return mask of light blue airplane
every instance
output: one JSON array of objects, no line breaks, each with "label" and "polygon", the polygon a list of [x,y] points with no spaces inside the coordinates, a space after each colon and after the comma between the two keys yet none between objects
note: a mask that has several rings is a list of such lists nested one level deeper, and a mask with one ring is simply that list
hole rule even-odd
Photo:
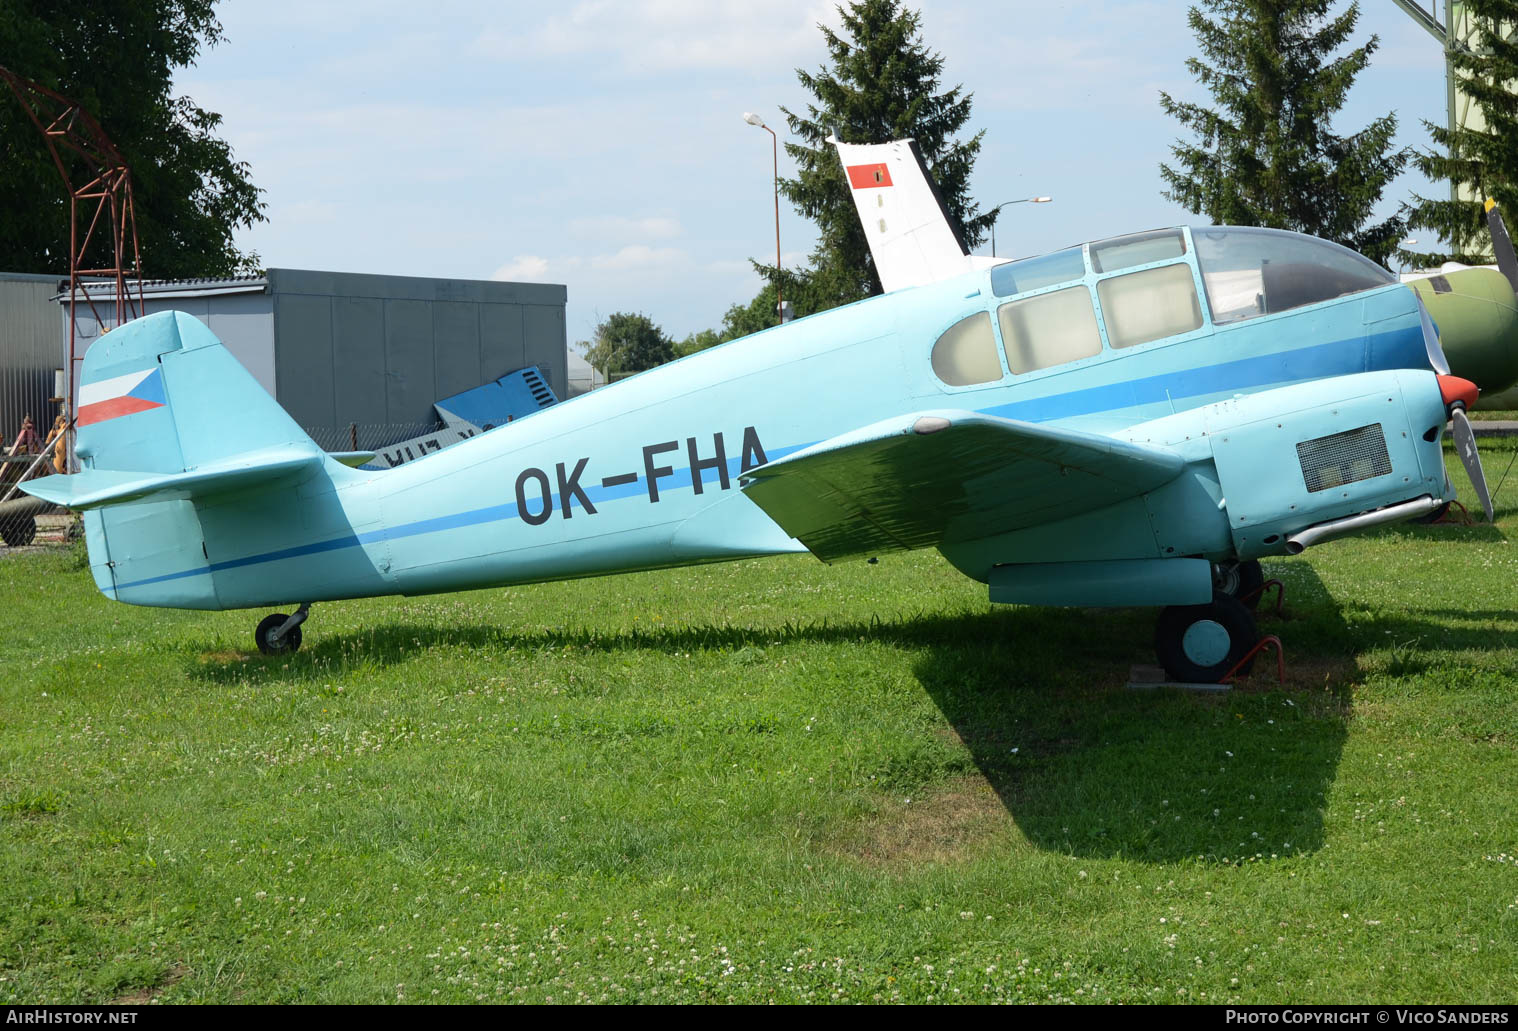
[{"label": "light blue airplane", "polygon": [[1214,227],[1169,229],[1109,239],[900,289],[720,346],[543,410],[393,470],[358,470],[319,449],[198,320],[172,311],[136,320],[101,337],[84,358],[77,421],[81,472],[25,483],[33,495],[83,511],[91,568],[102,593],[129,604],[206,609],[300,606],[261,621],[255,639],[265,654],[296,649],[312,602],[392,594],[419,595],[805,551],[827,561],[933,546],[998,602],[1070,606],[1160,606],[1156,651],[1172,679],[1205,683],[1227,675],[1259,638],[1247,599],[1260,583],[1259,557],[1290,554],[1343,533],[1429,514],[1453,498],[1440,443],[1449,418],[1482,501],[1486,490],[1463,409],[1476,401],[1476,386],[1449,374],[1436,332],[1417,295],[1380,266],[1332,243],[1283,231]]}]

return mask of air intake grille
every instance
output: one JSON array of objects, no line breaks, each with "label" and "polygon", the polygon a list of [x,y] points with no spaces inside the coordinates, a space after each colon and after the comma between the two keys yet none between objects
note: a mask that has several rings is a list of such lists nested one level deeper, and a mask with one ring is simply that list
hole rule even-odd
[{"label": "air intake grille", "polygon": [[1299,443],[1297,449],[1303,477],[1308,491],[1315,492],[1391,473],[1392,469],[1381,424],[1377,423],[1344,432]]},{"label": "air intake grille", "polygon": [[522,380],[529,389],[540,408],[548,407],[556,403],[556,399],[552,391],[544,381],[538,367],[528,367],[521,370]]}]

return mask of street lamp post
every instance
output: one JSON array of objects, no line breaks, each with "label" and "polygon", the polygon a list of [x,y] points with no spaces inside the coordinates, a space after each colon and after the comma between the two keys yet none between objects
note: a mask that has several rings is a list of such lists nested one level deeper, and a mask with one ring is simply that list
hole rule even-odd
[{"label": "street lamp post", "polygon": [[[1053,200],[1050,196],[1036,196],[1003,202],[991,210],[993,214],[1010,205],[1020,203],[1047,203]],[[992,257],[996,257],[995,230],[995,223],[993,219],[991,226]]]},{"label": "street lamp post", "polygon": [[746,112],[743,117],[748,124],[762,128],[772,136],[772,152],[775,208],[776,248],[776,270],[777,320],[784,322],[783,300],[781,294],[781,264],[780,231],[778,196],[778,136],[766,125],[761,117],[754,113]]}]

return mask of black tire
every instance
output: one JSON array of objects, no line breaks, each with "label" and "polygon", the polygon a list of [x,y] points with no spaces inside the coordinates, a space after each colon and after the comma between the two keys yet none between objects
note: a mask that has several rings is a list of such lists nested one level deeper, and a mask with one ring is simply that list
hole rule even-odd
[{"label": "black tire", "polygon": [[28,516],[17,516],[4,521],[0,526],[0,537],[8,547],[23,547],[31,544],[35,538],[37,529],[35,518]]},{"label": "black tire", "polygon": [[273,655],[293,652],[299,649],[302,641],[301,628],[297,626],[290,629],[277,642],[273,640],[273,634],[290,617],[286,614],[277,613],[264,618],[258,625],[255,632],[255,638],[258,649],[263,655]]},{"label": "black tire", "polygon": [[[1156,652],[1162,666],[1173,681],[1184,683],[1217,683],[1258,642],[1258,632],[1254,617],[1248,608],[1231,594],[1215,590],[1212,602],[1200,605],[1167,607],[1161,612],[1156,629]],[[1238,671],[1238,675],[1247,674],[1253,660]]]},{"label": "black tire", "polygon": [[1221,566],[1215,567],[1214,588],[1237,598],[1251,610],[1256,610],[1262,596],[1265,579],[1261,565],[1256,559],[1235,563],[1228,567]]},{"label": "black tire", "polygon": [[1428,525],[1437,523],[1441,519],[1448,513],[1451,507],[1451,502],[1445,502],[1431,512],[1412,520],[1413,523]]}]

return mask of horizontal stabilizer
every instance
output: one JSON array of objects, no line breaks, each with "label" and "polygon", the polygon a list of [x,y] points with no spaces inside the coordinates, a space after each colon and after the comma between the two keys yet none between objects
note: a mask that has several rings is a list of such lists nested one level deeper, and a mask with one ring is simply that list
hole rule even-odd
[{"label": "horizontal stabilizer", "polygon": [[344,452],[328,452],[329,456],[341,464],[353,468],[358,468],[376,459],[376,452],[370,451],[346,451]]},{"label": "horizontal stabilizer", "polygon": [[20,489],[40,498],[78,511],[135,502],[172,500],[206,496],[265,485],[321,466],[327,456],[313,447],[290,446],[243,454],[182,472],[162,474],[148,472],[87,469],[75,474],[50,476],[22,483]]},{"label": "horizontal stabilizer", "polygon": [[933,411],[899,416],[817,444],[752,471],[743,479],[744,492],[786,531],[824,561],[975,540],[1061,518],[1074,510],[1096,509],[1149,491],[1178,476],[1186,463],[1177,453],[1097,434],[997,418],[966,411]]}]

